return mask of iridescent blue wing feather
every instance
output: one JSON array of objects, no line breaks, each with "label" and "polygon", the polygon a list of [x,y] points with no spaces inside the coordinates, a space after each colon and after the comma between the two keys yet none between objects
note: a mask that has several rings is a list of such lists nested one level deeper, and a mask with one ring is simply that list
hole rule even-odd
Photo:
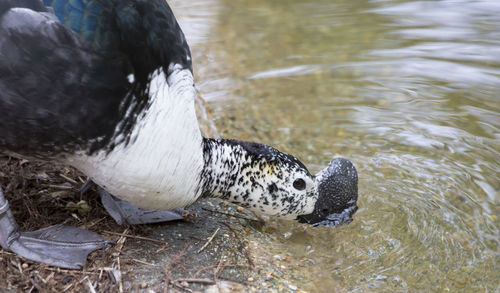
[{"label": "iridescent blue wing feather", "polygon": [[112,12],[113,6],[111,1],[81,0],[43,0],[45,6],[52,8],[55,14],[60,21],[71,29],[80,36],[83,41],[92,46],[95,50],[102,51],[110,51],[117,50],[120,42],[118,31],[113,21]]}]

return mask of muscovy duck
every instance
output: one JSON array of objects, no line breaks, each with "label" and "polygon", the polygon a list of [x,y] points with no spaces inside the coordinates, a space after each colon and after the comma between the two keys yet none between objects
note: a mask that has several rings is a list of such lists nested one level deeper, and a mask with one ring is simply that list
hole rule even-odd
[{"label": "muscovy duck", "polygon": [[[261,214],[296,220],[314,225],[329,225],[349,221],[357,208],[357,174],[352,162],[337,157],[319,174],[312,175],[297,158],[265,145],[237,140],[204,138],[199,129],[194,106],[195,92],[190,51],[184,36],[166,0],[1,0],[0,5],[0,151],[23,157],[58,161],[75,167],[90,177],[98,186],[104,206],[118,222],[145,223],[182,218],[175,209],[184,207],[203,197],[221,198]],[[83,266],[89,253],[107,243],[96,234],[77,228],[59,225],[32,232],[20,233],[0,186],[0,243],[2,247],[29,259],[61,267],[76,268]]]}]

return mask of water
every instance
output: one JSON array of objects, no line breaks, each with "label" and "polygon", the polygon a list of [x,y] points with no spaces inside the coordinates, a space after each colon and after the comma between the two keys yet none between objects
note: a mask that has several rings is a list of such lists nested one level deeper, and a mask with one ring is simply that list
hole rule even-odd
[{"label": "water", "polygon": [[[353,160],[359,172],[360,208],[350,225],[333,229],[307,227],[297,223],[273,222],[262,232],[255,232],[252,237],[270,240],[270,254],[281,254],[289,259],[288,271],[292,282],[302,290],[319,292],[424,291],[500,292],[500,129],[500,1],[449,1],[254,0],[195,1],[206,6],[204,15],[194,15],[195,23],[210,24],[210,29],[198,34],[193,50],[198,86],[213,115],[212,119],[222,136],[266,143],[298,156],[314,173],[325,167],[333,156],[340,155]],[[174,5],[190,6],[177,0]]]}]

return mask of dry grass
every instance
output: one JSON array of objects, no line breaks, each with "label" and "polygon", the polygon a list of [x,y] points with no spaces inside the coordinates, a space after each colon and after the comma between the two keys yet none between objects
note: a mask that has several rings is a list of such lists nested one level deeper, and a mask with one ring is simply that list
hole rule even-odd
[{"label": "dry grass", "polygon": [[[9,202],[15,217],[22,231],[30,231],[62,222],[94,231],[108,230],[122,233],[123,228],[113,223],[112,219],[106,215],[94,191],[92,190],[81,196],[78,190],[86,179],[79,173],[73,169],[63,166],[40,162],[30,162],[5,156],[0,158],[0,183]],[[115,291],[119,285],[113,275],[113,266],[116,260],[112,253],[115,248],[111,247],[91,254],[87,266],[81,270],[65,270],[25,260],[11,253],[0,249],[0,288],[16,291],[38,291],[42,292],[53,291],[61,292],[92,291]],[[118,237],[108,237],[111,241]]]}]

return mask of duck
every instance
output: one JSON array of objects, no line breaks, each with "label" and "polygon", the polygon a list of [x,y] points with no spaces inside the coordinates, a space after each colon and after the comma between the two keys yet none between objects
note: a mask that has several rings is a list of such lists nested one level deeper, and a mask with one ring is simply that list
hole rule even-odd
[{"label": "duck", "polygon": [[[105,208],[119,224],[141,224],[182,219],[182,209],[203,198],[218,198],[243,207],[257,214],[296,221],[314,226],[333,226],[352,221],[352,216],[357,209],[358,185],[357,171],[352,162],[343,158],[336,158],[314,176],[299,159],[265,144],[229,139],[206,138],[201,134],[195,111],[196,94],[190,48],[173,12],[165,0],[1,0],[0,5],[0,152],[24,158],[59,162],[76,168],[88,176],[97,187]],[[30,260],[64,268],[77,269],[83,266],[89,253],[109,244],[96,233],[61,224],[29,232],[20,231],[0,185],[0,244],[2,248]]]}]

